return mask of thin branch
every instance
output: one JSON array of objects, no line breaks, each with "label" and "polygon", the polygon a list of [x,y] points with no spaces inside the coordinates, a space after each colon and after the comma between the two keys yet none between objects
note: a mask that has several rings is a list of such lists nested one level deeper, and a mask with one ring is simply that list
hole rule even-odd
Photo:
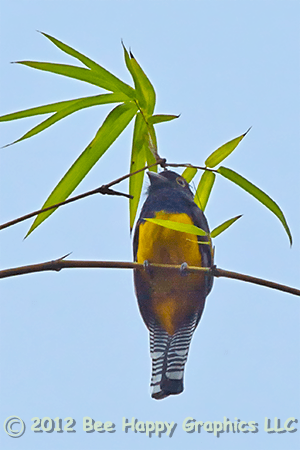
[{"label": "thin branch", "polygon": [[128,198],[132,198],[132,196],[128,194],[116,191],[110,189],[105,185],[88,192],[76,196],[59,203],[53,205],[30,213],[8,222],[0,225],[0,230],[4,229],[11,226],[21,222],[41,213],[49,210],[54,209],[66,204],[76,201],[94,194],[99,193],[103,195],[110,195],[123,196]]},{"label": "thin branch", "polygon": [[99,193],[103,195],[110,195],[123,196],[129,198],[133,198],[131,195],[112,190],[110,187],[138,173],[154,166],[161,162],[158,162],[151,165],[145,167],[135,172],[127,174],[107,184],[87,192],[70,198],[64,201],[50,206],[42,209],[37,210],[13,220],[0,225],[0,230],[4,229],[11,226],[26,220],[39,214],[46,211],[57,208],[61,206],[81,199],[95,194]]},{"label": "thin branch", "polygon": [[202,166],[198,166],[188,163],[166,163],[165,162],[164,167],[176,167],[174,168],[181,167],[188,167],[197,169],[202,170],[218,173],[218,170],[209,168],[207,167]]},{"label": "thin branch", "polygon": [[59,207],[76,201],[89,196],[99,193],[103,195],[108,195],[123,196],[130,199],[133,198],[130,194],[120,192],[110,189],[113,185],[117,184],[134,175],[138,173],[146,170],[157,165],[159,165],[164,168],[168,166],[171,167],[192,167],[203,170],[209,170],[214,172],[218,172],[212,169],[208,169],[204,167],[196,166],[186,163],[177,164],[173,163],[167,163],[165,158],[158,158],[155,164],[148,165],[143,168],[131,173],[129,173],[107,184],[101,186],[95,189],[76,196],[70,198],[66,200],[42,209],[37,210],[15,219],[0,225],[0,230],[4,229],[26,220],[35,216],[39,214]]},{"label": "thin branch", "polygon": [[106,187],[110,187],[123,181],[128,178],[132,176],[148,169],[157,165],[161,164],[161,162],[165,162],[164,158],[163,160],[159,160],[156,162],[150,165],[148,165],[134,172],[130,173],[127,174],[105,185]]},{"label": "thin branch", "polygon": [[[136,269],[138,268],[144,270],[143,264],[132,262],[100,261],[98,261],[64,260],[67,255],[59,259],[38,264],[31,265],[8,269],[0,271],[0,278],[5,278],[18,275],[46,271],[59,271],[66,268],[107,268],[130,269]],[[300,296],[300,290],[298,289],[283,285],[259,278],[254,277],[234,272],[227,271],[216,267],[209,268],[190,266],[186,268],[189,273],[194,273],[205,272],[207,275],[215,277],[222,277],[240,280],[264,286],[286,292],[295,295]],[[163,268],[169,270],[179,270],[181,266],[179,265],[151,264],[152,267]]]},{"label": "thin branch", "polygon": [[228,271],[215,267],[212,270],[214,277],[224,277],[243,281],[264,286],[278,290],[290,293],[294,295],[300,296],[300,290],[292,287],[280,284],[274,282],[251,276],[234,272]]}]

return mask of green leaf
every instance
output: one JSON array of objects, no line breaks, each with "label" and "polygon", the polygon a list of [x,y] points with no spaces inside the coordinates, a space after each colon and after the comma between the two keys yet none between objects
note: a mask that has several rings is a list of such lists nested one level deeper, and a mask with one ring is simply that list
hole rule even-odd
[{"label": "green leaf", "polygon": [[241,215],[239,215],[235,217],[226,221],[214,229],[210,234],[211,238],[214,238],[220,234],[233,224],[236,221],[241,217],[243,216]]},{"label": "green leaf", "polygon": [[46,105],[39,106],[16,112],[7,114],[0,116],[0,122],[15,120],[23,118],[31,117],[32,116],[53,113],[65,108],[71,104],[75,101],[80,100],[78,97],[78,99],[63,101]]},{"label": "green leaf", "polygon": [[62,42],[50,35],[46,33],[42,32],[39,32],[48,39],[61,50],[65,52],[67,54],[77,59],[89,68],[96,71],[99,70],[100,74],[101,73],[103,69],[105,72],[108,72],[99,65],[94,61],[84,55],[68,45]]},{"label": "green leaf", "polygon": [[[140,112],[136,116],[134,128],[131,159],[130,169],[130,173],[134,172],[144,167],[146,159],[145,149],[145,145],[147,134],[147,127],[143,117]],[[140,198],[143,182],[145,170],[134,175],[129,178],[129,192],[133,197],[129,202],[130,224],[130,233],[133,227]]]},{"label": "green leaf", "polygon": [[[101,77],[98,73],[88,69],[74,66],[70,65],[60,64],[46,62],[24,61],[19,61],[18,64],[25,65],[32,68],[57,74],[72,78],[95,85],[104,89],[115,92],[120,92],[119,86],[109,80],[105,77]],[[125,94],[131,97],[134,97],[130,89],[130,92],[126,92]]]},{"label": "green leaf", "polygon": [[154,164],[156,163],[156,160],[149,148],[147,144],[146,147],[146,157],[147,165],[149,166],[153,166],[149,168],[149,171],[156,172],[157,172],[157,165],[153,165]]},{"label": "green leaf", "polygon": [[[17,140],[5,146],[11,145],[23,140],[31,137],[39,133],[65,117],[75,112],[88,107],[111,103],[118,103],[126,100],[127,97],[123,94],[100,94],[100,95],[82,98],[54,104],[50,105],[45,105],[40,107],[34,108],[16,113],[10,114],[10,120],[12,120],[23,117],[28,117],[37,114],[45,113],[44,111],[51,108],[53,111],[54,105],[57,105],[57,112],[30,130]],[[28,115],[25,115],[26,111]]]},{"label": "green leaf", "polygon": [[173,221],[169,220],[152,218],[145,218],[144,220],[164,227],[170,229],[177,231],[183,232],[199,236],[204,236],[208,234],[205,231],[198,227],[194,225],[183,223]]},{"label": "green leaf", "polygon": [[[95,138],[91,142],[70,168],[54,189],[44,204],[43,208],[50,206],[63,201],[69,196],[100,158],[126,127],[135,115],[137,111],[136,105],[130,102],[127,102],[114,108],[108,115],[96,134]],[[26,237],[39,225],[55,211],[53,210],[38,214],[35,220],[26,236]]]},{"label": "green leaf", "polygon": [[133,88],[122,81],[97,63],[92,60],[76,50],[53,37],[48,34],[40,32],[61,50],[82,62],[85,65],[90,69],[98,74],[99,77],[104,80],[112,87],[108,89],[114,92],[118,91],[122,92],[131,98],[134,98],[135,96]]},{"label": "green leaf", "polygon": [[181,176],[188,182],[186,183],[190,183],[197,173],[197,169],[193,167],[186,167],[184,171]]},{"label": "green leaf", "polygon": [[130,55],[129,55],[123,43],[125,62],[127,67],[132,76],[135,85],[136,97],[138,101],[140,108],[150,117],[153,113],[155,105],[156,97],[155,91],[150,81],[130,51]]},{"label": "green leaf", "polygon": [[[157,142],[155,130],[153,125],[148,123],[147,124],[147,136],[148,140],[147,147],[150,151],[150,152],[153,156],[153,159],[152,159],[149,154],[149,160],[153,161],[154,162],[150,162],[148,161],[148,164],[151,164],[156,162],[157,158],[159,158],[159,156],[157,150]],[[147,156],[149,153],[148,151]],[[148,156],[147,159],[148,160]]]},{"label": "green leaf", "polygon": [[202,175],[199,183],[197,189],[194,200],[198,207],[204,212],[211,192],[213,186],[215,181],[215,173],[206,170]]},{"label": "green leaf", "polygon": [[292,236],[289,228],[283,213],[277,204],[265,193],[260,189],[243,177],[237,173],[230,169],[222,166],[218,168],[218,172],[224,177],[228,179],[233,182],[252,195],[271,211],[276,215],[281,222],[289,238],[291,246],[292,244]]},{"label": "green leaf", "polygon": [[152,116],[148,118],[148,122],[154,125],[155,124],[164,122],[173,120],[180,117],[179,115],[167,115],[162,114],[158,115],[152,115]]},{"label": "green leaf", "polygon": [[246,135],[249,132],[250,128],[245,133],[238,137],[228,142],[220,147],[216,150],[206,159],[205,164],[207,167],[212,168],[214,167],[221,162],[230,155],[240,142]]},{"label": "green leaf", "polygon": [[200,244],[201,245],[207,245],[211,246],[211,240],[207,241],[199,241],[194,239],[190,239],[186,238],[186,240],[194,243],[198,245]]}]

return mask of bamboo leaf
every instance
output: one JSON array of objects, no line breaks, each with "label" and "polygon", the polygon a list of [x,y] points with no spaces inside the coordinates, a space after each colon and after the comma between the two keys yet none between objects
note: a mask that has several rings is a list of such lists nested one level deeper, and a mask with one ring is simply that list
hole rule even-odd
[{"label": "bamboo leaf", "polygon": [[148,166],[152,166],[151,165],[153,166],[149,168],[149,171],[156,172],[157,172],[157,165],[152,165],[156,163],[156,160],[149,148],[148,144],[145,145],[146,157],[146,161]]},{"label": "bamboo leaf", "polygon": [[[14,144],[23,140],[31,137],[39,133],[52,125],[60,120],[73,113],[82,109],[103,104],[114,103],[118,103],[124,101],[127,97],[123,94],[100,94],[100,95],[78,99],[70,100],[71,101],[57,103],[59,110],[51,116],[30,130],[26,133],[20,138],[10,144],[9,144],[4,147]],[[45,107],[32,108],[31,110],[26,110],[27,112],[29,111],[29,115],[34,115],[34,111],[37,114],[41,114],[40,112],[36,112],[36,110],[40,111],[44,111],[48,106],[53,108],[54,103],[53,105],[45,105]],[[22,111],[20,115],[23,117],[27,117],[22,114],[25,111]],[[19,115],[18,113],[14,113],[9,116]],[[61,107],[61,103],[65,105],[65,107]],[[20,118],[19,116],[14,118]]]},{"label": "bamboo leaf", "polygon": [[31,117],[32,116],[53,113],[65,108],[71,104],[75,101],[80,100],[80,98],[77,99],[64,101],[63,101],[31,108],[24,110],[12,113],[6,114],[2,116],[0,116],[0,122],[15,120],[23,118]]},{"label": "bamboo leaf", "polygon": [[271,211],[276,215],[281,222],[289,238],[291,246],[292,244],[292,236],[289,228],[283,213],[277,204],[265,193],[260,189],[239,174],[228,168],[222,166],[218,168],[218,172],[224,177],[228,179],[236,184],[249,193],[258,200]]},{"label": "bamboo leaf", "polygon": [[190,183],[197,173],[197,169],[193,167],[186,167],[184,171],[181,176],[188,182],[186,183]]},{"label": "bamboo leaf", "polygon": [[198,227],[194,225],[183,223],[173,221],[169,220],[152,218],[145,218],[144,220],[169,229],[199,236],[204,236],[209,234],[205,232],[205,231]]},{"label": "bamboo leaf", "polygon": [[246,135],[249,131],[250,127],[245,133],[238,137],[228,142],[220,147],[216,150],[206,159],[205,164],[207,167],[212,168],[214,167],[221,162],[230,155],[240,142]]},{"label": "bamboo leaf", "polygon": [[147,137],[148,141],[147,143],[147,147],[150,151],[150,152],[153,156],[153,160],[151,157],[148,151],[147,156],[147,158],[148,164],[152,164],[156,162],[159,157],[157,150],[157,142],[155,130],[153,125],[148,123],[147,124]]},{"label": "bamboo leaf", "polygon": [[187,238],[186,240],[194,243],[198,245],[200,244],[201,245],[207,245],[211,246],[211,243],[210,239],[209,241],[199,241],[195,239],[189,239]]},{"label": "bamboo leaf", "polygon": [[235,217],[226,221],[217,227],[210,233],[212,239],[213,238],[214,238],[220,234],[224,231],[240,218],[243,215],[239,215]]},{"label": "bamboo leaf", "polygon": [[[135,83],[135,89],[139,106],[147,116],[151,116],[154,110],[155,102],[155,92],[152,85],[136,61],[131,53],[129,54],[122,41],[124,53],[124,57],[126,65]],[[155,164],[157,153],[157,142],[154,128],[152,123],[143,114],[143,118],[147,126],[148,134],[145,148],[147,164],[150,165]],[[149,171],[157,171],[157,167],[153,166]]]},{"label": "bamboo leaf", "polygon": [[[50,206],[65,200],[73,191],[110,146],[127,126],[137,112],[137,106],[131,102],[127,102],[114,108],[108,115],[96,134],[95,138],[91,142],[70,168],[54,189],[44,204],[43,208]],[[38,215],[35,220],[26,236],[26,237],[49,216],[55,211],[51,210]]]},{"label": "bamboo leaf", "polygon": [[[32,68],[57,74],[72,78],[95,85],[104,89],[115,92],[120,92],[119,86],[114,83],[106,78],[101,76],[94,71],[88,69],[70,65],[45,62],[25,61],[18,61],[17,64],[21,64]],[[135,98],[131,88],[124,93],[131,98]]]},{"label": "bamboo leaf", "polygon": [[[39,32],[48,39],[61,50],[67,54],[77,59],[89,68],[96,71],[99,70],[101,73],[103,68],[94,61],[89,58],[76,50],[70,46],[66,44],[52,36],[44,32]],[[103,71],[107,72],[105,69]]]},{"label": "bamboo leaf", "polygon": [[202,175],[199,183],[197,188],[194,200],[198,207],[204,212],[211,192],[213,186],[215,181],[215,173],[206,170]]},{"label": "bamboo leaf", "polygon": [[107,89],[114,92],[117,91],[122,92],[131,98],[135,97],[133,88],[122,81],[110,72],[105,69],[97,63],[76,50],[48,34],[40,32],[61,50],[73,57],[77,59],[93,71],[97,73],[100,78],[105,80],[111,85],[111,89]]},{"label": "bamboo leaf", "polygon": [[155,91],[150,81],[130,51],[130,55],[129,55],[123,43],[125,62],[127,67],[132,76],[135,85],[136,97],[138,101],[140,108],[150,117],[153,113],[155,105],[156,97]]},{"label": "bamboo leaf", "polygon": [[[144,167],[146,159],[145,148],[146,137],[147,133],[147,129],[146,124],[140,112],[136,116],[134,128],[132,147],[130,170],[130,173],[134,172]],[[144,175],[144,171],[134,175],[129,178],[129,192],[133,197],[129,202],[130,224],[130,233],[132,230],[135,219],[140,197],[143,183]]]},{"label": "bamboo leaf", "polygon": [[158,115],[152,115],[152,116],[148,118],[148,122],[154,125],[155,124],[164,122],[173,120],[180,117],[179,115],[167,115],[162,114]]}]

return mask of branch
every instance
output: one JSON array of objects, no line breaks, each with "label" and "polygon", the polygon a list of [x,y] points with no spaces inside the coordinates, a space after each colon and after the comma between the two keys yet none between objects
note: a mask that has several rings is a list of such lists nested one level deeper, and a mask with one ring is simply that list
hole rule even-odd
[{"label": "branch", "polygon": [[216,170],[205,168],[206,167],[195,166],[188,163],[181,163],[177,164],[173,163],[167,163],[166,159],[158,157],[156,163],[148,165],[143,168],[131,173],[129,173],[107,184],[101,186],[95,189],[76,196],[70,198],[66,200],[42,209],[37,210],[15,219],[0,225],[0,230],[4,229],[26,220],[39,214],[59,207],[76,201],[89,196],[96,194],[108,195],[123,196],[130,199],[134,198],[131,195],[110,189],[113,185],[117,184],[134,175],[138,173],[146,170],[157,165],[159,165],[164,168],[168,166],[171,167],[192,167],[203,170],[209,170],[213,172],[217,172]]},{"label": "branch", "polygon": [[212,267],[213,276],[218,277],[222,277],[240,280],[243,281],[264,286],[278,290],[290,293],[294,295],[300,296],[300,290],[292,287],[280,284],[274,282],[251,276],[235,272],[227,271],[216,267]]},{"label": "branch", "polygon": [[[144,265],[134,262],[99,261],[64,260],[68,255],[58,259],[42,263],[14,268],[4,270],[0,271],[0,278],[5,278],[18,275],[46,271],[59,271],[66,268],[107,268],[130,269],[136,269],[138,268],[144,270]],[[295,288],[254,277],[234,272],[227,271],[214,266],[211,268],[188,266],[186,270],[190,273],[194,273],[205,272],[207,275],[219,278],[222,277],[236,279],[264,286],[286,292],[295,295],[300,296],[300,290]],[[151,264],[152,267],[163,268],[169,270],[178,270],[182,267],[179,265]]]},{"label": "branch", "polygon": [[209,168],[207,167],[199,166],[188,163],[160,163],[162,167],[176,167],[174,168],[181,167],[188,167],[198,169],[200,170],[213,172],[218,173],[218,170]]},{"label": "branch", "polygon": [[95,194],[99,193],[103,195],[112,195],[123,196],[129,198],[133,198],[131,195],[124,193],[112,190],[110,187],[124,180],[129,177],[154,166],[161,163],[159,161],[151,165],[145,167],[135,172],[127,174],[107,184],[82,194],[78,195],[59,203],[50,206],[46,208],[35,211],[20,217],[13,220],[0,225],[0,230],[4,229],[11,226],[26,220],[43,212],[60,207],[61,206],[81,199]]},{"label": "branch", "polygon": [[110,195],[123,196],[130,199],[133,198],[131,195],[110,189],[113,185],[117,184],[134,175],[138,173],[146,170],[156,165],[160,165],[164,168],[168,166],[171,167],[192,167],[203,170],[209,170],[213,172],[217,172],[216,170],[205,168],[206,167],[195,166],[188,163],[181,163],[177,164],[173,163],[167,163],[165,158],[158,158],[155,164],[148,165],[143,168],[131,173],[129,173],[107,184],[101,186],[95,189],[76,196],[70,198],[66,200],[42,209],[37,210],[15,219],[0,225],[0,230],[4,229],[26,220],[39,214],[59,207],[76,201],[89,196],[99,193],[103,195]]},{"label": "branch", "polygon": [[45,208],[30,213],[13,220],[0,225],[0,230],[4,229],[11,226],[26,220],[34,216],[46,211],[57,208],[60,206],[73,202],[86,197],[94,194],[99,193],[103,195],[110,195],[123,196],[128,198],[132,198],[132,196],[128,194],[112,190],[107,187],[107,185],[103,185],[100,187],[95,189],[71,198],[64,201]]}]

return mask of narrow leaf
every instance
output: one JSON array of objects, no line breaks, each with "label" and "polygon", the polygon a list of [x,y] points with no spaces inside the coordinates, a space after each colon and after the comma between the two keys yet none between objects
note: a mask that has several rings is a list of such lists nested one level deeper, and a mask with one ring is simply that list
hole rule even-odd
[{"label": "narrow leaf", "polygon": [[[145,145],[147,133],[147,129],[146,124],[142,115],[139,112],[136,116],[134,128],[131,159],[130,169],[130,173],[134,172],[144,167],[146,159],[145,150]],[[135,219],[140,197],[143,183],[144,175],[144,171],[134,175],[129,178],[129,192],[133,197],[129,202],[130,224],[130,231],[132,231],[133,226]]]},{"label": "narrow leaf", "polygon": [[8,121],[13,120],[30,117],[32,116],[50,113],[57,112],[77,102],[82,101],[86,105],[85,107],[93,106],[98,104],[123,102],[127,100],[127,95],[120,93],[116,94],[101,94],[93,96],[83,97],[75,99],[58,102],[46,105],[39,106],[24,110],[0,116],[0,122]]},{"label": "narrow leaf", "polygon": [[[101,76],[97,73],[88,69],[74,66],[70,65],[60,64],[46,62],[24,61],[19,61],[18,64],[21,64],[40,70],[58,74],[92,84],[107,90],[115,92],[120,92],[119,86],[118,86],[109,80],[104,76]],[[126,92],[126,96],[135,97],[130,89],[130,92]]]},{"label": "narrow leaf", "polygon": [[260,189],[239,174],[228,168],[222,166],[218,168],[218,172],[224,177],[228,179],[236,184],[249,193],[253,196],[276,215],[281,222],[289,238],[291,246],[292,244],[292,236],[289,228],[283,213],[277,204],[265,193]]},{"label": "narrow leaf", "polygon": [[144,220],[166,228],[195,235],[200,236],[208,235],[205,231],[198,227],[194,225],[183,223],[173,221],[169,220],[152,218],[145,218]]},{"label": "narrow leaf", "polygon": [[215,181],[215,173],[214,173],[210,171],[206,170],[202,175],[199,183],[197,188],[194,200],[198,207],[204,212],[213,186]]},{"label": "narrow leaf", "polygon": [[194,177],[197,173],[197,169],[193,167],[186,167],[184,171],[181,176],[188,182],[186,183],[190,183]]},{"label": "narrow leaf", "polygon": [[230,155],[240,142],[246,135],[249,131],[250,127],[245,133],[238,137],[228,142],[220,147],[216,150],[206,159],[205,164],[207,167],[212,168],[214,167],[221,162]]},{"label": "narrow leaf", "polygon": [[155,124],[164,122],[173,120],[180,117],[179,115],[167,115],[162,114],[158,115],[152,115],[152,116],[148,118],[148,122],[154,125]]},{"label": "narrow leaf", "polygon": [[[102,68],[102,67],[97,64],[97,63],[76,50],[70,46],[60,41],[54,37],[46,33],[42,32],[39,32],[48,39],[61,50],[65,52],[67,54],[77,59],[89,68],[96,71],[100,69],[100,73]],[[104,68],[105,72],[108,72],[105,70]]]},{"label": "narrow leaf", "polygon": [[156,163],[156,160],[149,148],[148,142],[147,140],[147,144],[145,144],[146,157],[146,161],[148,166],[153,166],[149,168],[149,171],[156,172],[157,172],[157,165],[152,165]]},{"label": "narrow leaf", "polygon": [[[137,106],[130,102],[127,102],[114,108],[108,115],[96,134],[95,138],[91,142],[70,168],[54,189],[44,204],[43,208],[50,206],[65,200],[69,196],[95,164],[131,121],[137,111]],[[39,225],[55,211],[51,210],[38,215],[26,236],[26,237]]]},{"label": "narrow leaf", "polygon": [[[63,102],[66,106],[63,108],[59,106],[59,111],[54,114],[30,130],[17,140],[6,146],[11,145],[23,140],[31,137],[39,133],[52,125],[60,120],[73,113],[82,109],[103,104],[114,103],[118,103],[124,101],[127,97],[123,94],[100,94],[100,95],[78,99],[70,100],[72,101]],[[39,107],[42,111],[43,107]],[[39,108],[32,108],[38,110]]]},{"label": "narrow leaf", "polygon": [[199,241],[195,239],[189,239],[187,238],[186,240],[194,243],[198,245],[200,244],[201,245],[207,245],[211,246],[211,240],[207,241]]},{"label": "narrow leaf", "polygon": [[[154,158],[154,162],[156,162],[156,161],[159,157],[157,150],[157,142],[155,130],[153,125],[148,123],[147,124],[147,132],[148,142],[147,146]],[[149,160],[148,163],[149,165]]]},{"label": "narrow leaf", "polygon": [[0,122],[10,121],[33,116],[38,115],[52,113],[56,112],[68,106],[74,102],[74,101],[79,100],[80,100],[78,97],[78,99],[63,101],[31,108],[24,110],[12,113],[6,114],[2,116],[0,116]]},{"label": "narrow leaf", "polygon": [[239,215],[235,217],[226,221],[217,227],[210,233],[212,239],[213,238],[214,238],[220,234],[233,224],[236,221],[241,217],[243,216],[241,215]]},{"label": "narrow leaf", "polygon": [[97,73],[101,78],[106,80],[113,88],[109,90],[122,92],[131,98],[134,98],[134,92],[133,88],[122,81],[114,75],[105,69],[97,63],[76,50],[53,37],[48,34],[40,32],[61,50],[80,61],[89,68],[93,71]]},{"label": "narrow leaf", "polygon": [[135,89],[138,102],[141,109],[150,117],[153,113],[155,105],[156,97],[155,91],[150,81],[130,51],[130,55],[129,55],[124,45],[123,45],[125,61],[127,67],[132,76],[135,85]]}]

